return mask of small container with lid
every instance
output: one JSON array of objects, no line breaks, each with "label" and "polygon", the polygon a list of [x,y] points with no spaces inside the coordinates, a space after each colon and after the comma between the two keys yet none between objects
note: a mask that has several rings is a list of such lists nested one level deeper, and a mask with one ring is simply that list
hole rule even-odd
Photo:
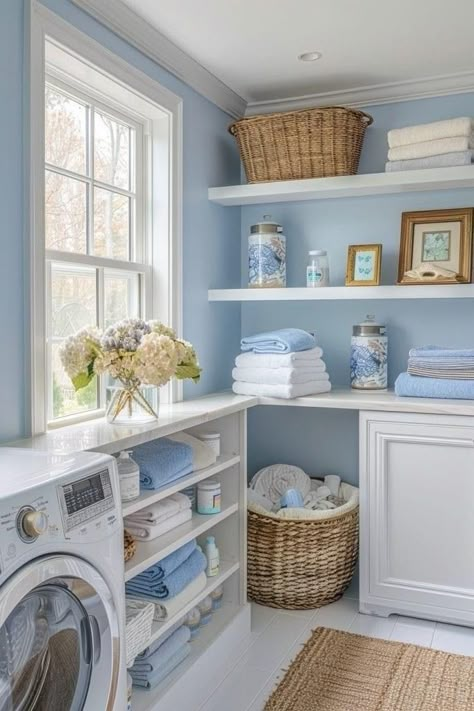
[{"label": "small container with lid", "polygon": [[121,451],[117,459],[117,464],[119,479],[121,498],[122,502],[129,501],[137,498],[140,494],[140,485],[139,468],[136,462],[130,457],[131,451]]},{"label": "small container with lid", "polygon": [[210,447],[215,453],[216,457],[220,456],[220,432],[202,431],[197,433],[197,438]]},{"label": "small container with lid", "polygon": [[351,359],[350,363],[351,377],[351,387],[360,390],[383,390],[387,388],[387,376],[388,342],[385,326],[375,322],[375,316],[369,315],[364,322],[353,326],[353,333],[351,343]]},{"label": "small container with lid", "polygon": [[199,483],[197,489],[197,512],[200,514],[216,514],[221,512],[221,485],[219,481],[212,479],[208,479]]},{"label": "small container with lid", "polygon": [[286,239],[283,234],[281,225],[272,221],[270,215],[264,215],[264,221],[251,226],[248,242],[248,264],[249,272],[248,285],[252,288],[286,287]]},{"label": "small container with lid", "polygon": [[326,250],[311,250],[309,253],[309,257],[306,272],[306,284],[308,288],[323,287],[329,286],[329,268],[327,254]]}]

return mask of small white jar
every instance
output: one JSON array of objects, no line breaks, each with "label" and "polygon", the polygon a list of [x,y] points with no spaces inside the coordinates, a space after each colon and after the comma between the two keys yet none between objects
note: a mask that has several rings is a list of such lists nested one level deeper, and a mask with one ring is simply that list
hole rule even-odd
[{"label": "small white jar", "polygon": [[136,499],[140,494],[140,481],[138,464],[130,457],[130,451],[121,451],[116,461],[117,461],[121,499],[122,503]]},{"label": "small white jar", "polygon": [[216,514],[221,512],[221,486],[220,481],[209,479],[198,484],[197,489],[197,512],[200,514]]},{"label": "small white jar", "polygon": [[309,257],[306,272],[306,284],[308,288],[329,287],[329,267],[327,253],[325,250],[311,250],[309,253]]},{"label": "small white jar", "polygon": [[218,432],[204,431],[197,434],[198,439],[199,439],[210,447],[215,453],[216,457],[220,457],[220,433]]}]

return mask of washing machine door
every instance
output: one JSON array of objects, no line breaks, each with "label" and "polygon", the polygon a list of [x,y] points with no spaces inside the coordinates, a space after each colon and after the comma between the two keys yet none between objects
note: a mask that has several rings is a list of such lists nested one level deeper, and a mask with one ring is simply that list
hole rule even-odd
[{"label": "washing machine door", "polygon": [[0,711],[112,711],[116,697],[120,660],[120,633],[119,618],[110,589],[102,575],[88,563],[73,556],[49,556],[32,561],[14,574],[0,589]]}]

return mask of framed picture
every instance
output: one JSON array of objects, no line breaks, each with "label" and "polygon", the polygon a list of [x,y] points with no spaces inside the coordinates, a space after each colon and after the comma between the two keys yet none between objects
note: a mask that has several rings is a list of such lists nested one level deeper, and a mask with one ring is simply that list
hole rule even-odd
[{"label": "framed picture", "polygon": [[352,245],[348,247],[347,265],[345,282],[346,286],[371,286],[380,284],[382,244],[367,244],[365,245]]},{"label": "framed picture", "polygon": [[474,215],[474,208],[458,208],[460,209],[407,212],[402,214],[398,280],[398,284],[418,284],[435,283],[439,284],[468,283],[472,282],[472,255]]}]

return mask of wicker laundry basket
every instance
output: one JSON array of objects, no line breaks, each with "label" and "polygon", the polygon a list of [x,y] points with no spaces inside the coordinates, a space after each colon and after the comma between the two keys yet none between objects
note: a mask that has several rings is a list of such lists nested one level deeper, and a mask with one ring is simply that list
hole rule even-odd
[{"label": "wicker laundry basket", "polygon": [[341,514],[334,510],[333,515],[321,520],[295,520],[281,519],[248,510],[248,595],[253,600],[267,606],[288,609],[307,609],[320,607],[339,599],[350,582],[353,575],[358,555],[358,537],[359,509],[358,504]]},{"label": "wicker laundry basket", "polygon": [[350,175],[357,173],[359,161],[365,130],[373,121],[372,117],[361,111],[340,107],[326,107],[256,116],[242,119],[232,124],[228,129],[236,138],[249,183]]}]

